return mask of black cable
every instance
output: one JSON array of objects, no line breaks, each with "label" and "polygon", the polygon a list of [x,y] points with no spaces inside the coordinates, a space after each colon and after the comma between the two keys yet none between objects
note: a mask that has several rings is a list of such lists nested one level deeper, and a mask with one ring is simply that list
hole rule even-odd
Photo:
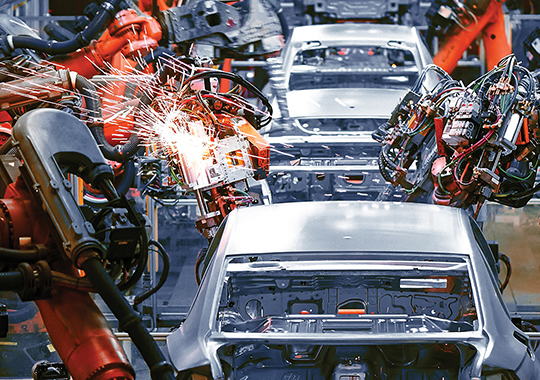
[{"label": "black cable", "polygon": [[104,268],[100,260],[96,257],[92,257],[83,262],[82,267],[92,284],[108,307],[118,320],[119,325],[119,329],[128,333],[150,370],[151,376],[153,380],[175,380],[174,371],[172,364],[168,363],[163,353],[144,325],[142,320],[127,301]]},{"label": "black cable", "polygon": [[13,249],[6,248],[0,247],[0,262],[34,262],[42,259],[46,257],[49,253],[46,248],[42,249],[36,247],[32,249],[23,250]]},{"label": "black cable", "polygon": [[132,185],[136,175],[135,164],[133,160],[129,160],[123,164],[124,166],[124,171],[123,171],[120,183],[116,186],[118,194],[125,195]]},{"label": "black cable", "polygon": [[260,121],[260,125],[259,128],[266,126],[271,120],[273,112],[272,106],[266,96],[255,86],[251,83],[240,76],[236,74],[220,70],[206,70],[187,78],[184,83],[188,83],[194,80],[207,78],[212,77],[227,79],[231,81],[244,87],[251,92],[258,98],[260,99],[263,104],[266,108],[268,113],[270,116],[265,119]]},{"label": "black cable", "polygon": [[[136,172],[134,160],[130,160],[122,164],[124,168],[123,172],[116,178],[120,178],[120,182],[115,186],[118,194],[121,195],[125,195],[131,187],[135,178]],[[102,208],[107,201],[107,198],[101,197],[99,193],[93,193],[90,189],[84,196],[85,202],[92,206],[99,208]]]},{"label": "black cable", "polygon": [[[392,167],[386,157],[381,148],[378,159],[378,164],[379,170],[384,179],[388,182],[392,182],[393,180],[392,175],[392,171],[388,169],[389,166]],[[395,172],[396,169],[394,167],[393,171]]]},{"label": "black cable", "polygon": [[536,92],[536,84],[535,80],[530,71],[525,68],[521,66],[518,65],[514,68],[518,71],[524,74],[529,78],[526,82],[523,77],[520,81],[520,82],[524,81],[527,85],[527,92],[526,99],[534,103],[534,96]]},{"label": "black cable", "polygon": [[[177,59],[174,52],[161,46],[159,46],[154,50],[150,53],[146,55],[138,62],[133,71],[134,73],[138,73],[143,71],[149,64],[155,64],[154,75],[159,78],[159,73],[165,65],[164,64],[156,65],[159,63],[169,60]],[[135,98],[136,94],[137,84],[133,83],[126,83],[126,89],[124,93],[124,97],[131,99]],[[144,66],[142,65],[144,62]]]},{"label": "black cable", "polygon": [[103,221],[106,216],[112,212],[114,207],[119,203],[120,199],[115,200],[111,201],[113,202],[109,202],[101,209],[91,218],[90,222],[93,226],[95,230],[97,230],[97,226]]},{"label": "black cable", "polygon": [[134,301],[134,305],[135,311],[137,305],[141,303],[159,290],[160,290],[166,281],[168,277],[170,269],[170,258],[168,254],[160,243],[151,239],[148,244],[156,247],[157,251],[161,258],[163,263],[163,270],[159,280],[157,284],[152,288],[135,297]]},{"label": "black cable", "polygon": [[0,291],[14,291],[22,289],[24,285],[24,277],[22,273],[18,271],[12,271],[10,272],[0,272]]},{"label": "black cable", "polygon": [[135,285],[140,279],[144,273],[146,266],[148,262],[148,239],[144,227],[140,234],[139,253],[136,267],[132,275],[128,279],[127,281],[119,285],[118,288],[123,291],[129,289]]},{"label": "black cable", "polygon": [[46,40],[25,36],[8,36],[7,43],[12,50],[19,48],[27,48],[53,55],[59,55],[71,53],[82,47],[88,46],[92,39],[94,39],[100,31],[106,24],[110,18],[114,17],[121,0],[111,0],[104,2],[101,6],[101,10],[87,27],[82,31],[77,34],[75,38],[65,41],[60,42],[53,40]]},{"label": "black cable", "polygon": [[508,194],[494,194],[494,198],[493,200],[497,202],[498,198],[508,200],[514,201],[515,200],[520,200],[528,197],[539,191],[540,191],[540,183],[537,184],[537,185],[530,189],[526,191],[520,192],[522,193]]},{"label": "black cable", "polygon": [[428,72],[433,71],[434,71],[439,74],[447,80],[453,80],[453,78],[441,68],[440,67],[433,64],[431,64],[424,67],[424,68],[411,89],[411,91],[417,93],[420,91],[421,87],[427,76]]},{"label": "black cable", "polygon": [[[143,224],[139,239],[139,254],[137,260],[137,267],[133,273],[125,282],[118,285],[118,288],[123,291],[133,287],[139,280],[142,276],[148,262],[148,239]],[[99,229],[99,226],[110,213],[112,213],[114,208],[120,206],[122,198],[118,198],[108,203],[91,218],[90,222],[96,231]]]},{"label": "black cable", "polygon": [[94,122],[95,119],[100,119],[102,115],[101,112],[101,104],[99,96],[97,94],[97,89],[93,83],[83,76],[77,74],[75,82],[75,87],[85,101],[86,109],[91,122]]},{"label": "black cable", "polygon": [[506,273],[505,280],[501,283],[499,289],[500,287],[501,294],[504,290],[508,285],[512,272],[512,268],[510,260],[508,256],[504,254],[499,254],[499,260],[503,262],[505,264],[506,268]]},{"label": "black cable", "polygon": [[502,117],[505,117],[507,113],[511,108],[511,105],[515,104],[518,94],[518,85],[519,85],[517,77],[513,72],[510,77],[514,78],[515,85],[514,87],[514,91],[512,95],[512,98],[510,102],[510,106],[507,107],[507,111],[506,109],[505,112]]}]

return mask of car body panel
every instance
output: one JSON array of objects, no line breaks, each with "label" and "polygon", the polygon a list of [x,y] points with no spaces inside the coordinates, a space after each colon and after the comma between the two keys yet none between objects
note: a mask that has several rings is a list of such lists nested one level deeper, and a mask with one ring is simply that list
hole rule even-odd
[{"label": "car body panel", "polygon": [[326,46],[336,43],[347,45],[364,45],[368,44],[373,45],[386,46],[392,42],[403,48],[411,50],[418,65],[419,71],[423,67],[432,62],[431,57],[416,28],[399,25],[384,25],[353,23],[342,23],[344,24],[316,25],[298,27],[294,28],[289,40],[281,53],[285,76],[285,83],[288,87],[288,79],[293,66],[293,61],[298,51],[302,49],[306,42],[317,41]]},{"label": "car body panel", "polygon": [[[258,344],[302,344],[340,346],[380,346],[400,344],[456,344],[474,348],[475,356],[466,366],[469,378],[481,375],[482,369],[501,368],[515,371],[521,379],[534,378],[540,369],[526,335],[513,324],[497,287],[496,280],[486,256],[492,252],[482,252],[472,228],[469,216],[462,210],[422,204],[359,202],[302,202],[234,210],[228,217],[219,235],[219,240],[214,242],[216,248],[191,309],[183,325],[168,337],[167,346],[171,360],[178,371],[209,365],[214,378],[224,377],[217,351],[225,345]],[[235,257],[243,257],[247,255],[270,259],[258,265],[260,271],[277,270],[280,263],[273,260],[282,256],[285,265],[293,257],[301,261],[306,257],[329,261],[329,268],[342,260],[355,260],[380,255],[391,257],[395,265],[412,265],[426,255],[436,263],[446,261],[467,262],[478,320],[473,330],[465,331],[371,333],[363,331],[326,334],[311,332],[282,333],[276,332],[235,332],[219,331],[217,318],[227,266]],[[429,261],[417,262],[418,268],[429,267]],[[381,318],[401,318],[381,315]],[[361,319],[371,318],[367,313]],[[297,319],[305,316],[292,316]]]},{"label": "car body panel", "polygon": [[350,117],[365,118],[369,117],[374,118],[383,118],[388,117],[404,94],[404,90],[394,89],[382,89],[371,88],[367,89],[320,89],[291,91],[287,93],[287,100],[289,107],[289,113],[291,118],[305,118],[326,117],[330,115],[343,118]]},{"label": "car body panel", "polygon": [[[426,65],[432,63],[430,55],[417,30],[408,26],[352,23],[329,25],[314,25],[295,28],[280,55],[283,62],[281,68],[282,81],[277,87],[273,102],[274,122],[262,132],[271,146],[269,175],[267,181],[271,194],[266,195],[273,203],[292,202],[310,200],[374,200],[387,185],[376,165],[380,145],[371,138],[371,133],[387,120],[395,107],[414,81],[410,75],[417,76]],[[324,58],[332,54],[332,64],[299,64],[297,55],[317,50],[324,49]],[[369,64],[369,56],[383,56],[390,60],[388,51],[406,51],[409,57],[404,66],[385,63],[385,59],[377,60],[378,68]],[[290,86],[292,74],[306,75],[306,89],[295,89]],[[355,64],[354,49],[363,49],[362,64]],[[386,76],[390,79],[411,78],[404,83],[382,81]],[[340,47],[344,50],[343,63],[350,53],[349,63],[340,65]],[[309,82],[311,77],[316,78],[322,75],[321,82]],[[320,121],[325,125],[321,128],[315,125]],[[396,200],[401,197],[402,193],[395,193]],[[325,77],[341,79],[326,81]],[[376,52],[378,46],[385,51]],[[364,82],[363,77],[373,78]],[[282,116],[279,105],[284,108]]]}]

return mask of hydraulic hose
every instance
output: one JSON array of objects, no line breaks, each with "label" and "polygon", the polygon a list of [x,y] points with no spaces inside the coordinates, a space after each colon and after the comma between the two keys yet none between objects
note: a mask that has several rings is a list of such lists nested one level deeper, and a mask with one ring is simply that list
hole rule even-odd
[{"label": "hydraulic hose", "polygon": [[85,260],[82,264],[82,268],[101,297],[118,320],[120,329],[128,333],[137,348],[150,369],[151,376],[153,380],[175,380],[174,370],[171,364],[167,362],[163,353],[146,328],[143,324],[142,320],[130,305],[115,284],[104,268],[100,260],[96,257],[92,257]]},{"label": "hydraulic hose", "polygon": [[124,163],[124,171],[120,183],[116,186],[118,194],[125,195],[132,185],[136,175],[135,165],[132,160]]},{"label": "hydraulic hose", "polygon": [[7,36],[7,43],[12,50],[19,48],[27,48],[53,55],[61,55],[73,52],[82,47],[88,46],[91,40],[95,38],[100,31],[110,18],[114,17],[117,8],[122,0],[112,0],[104,2],[101,6],[102,10],[98,12],[96,16],[88,26],[87,28],[77,34],[76,37],[66,41],[59,42],[55,40],[44,40],[37,38],[22,36]]},{"label": "hydraulic hose", "polygon": [[121,146],[117,146],[113,147],[107,140],[104,133],[101,110],[101,105],[97,90],[94,84],[86,78],[77,74],[75,85],[76,88],[81,94],[85,100],[89,115],[92,119],[87,123],[92,134],[105,158],[109,160],[122,163],[130,159],[139,149],[140,141],[136,134],[131,135],[127,143]]},{"label": "hydraulic hose", "polygon": [[12,271],[10,272],[0,272],[0,291],[15,291],[23,288],[24,284],[24,277],[22,272],[16,271]]},{"label": "hydraulic hose", "polygon": [[[163,47],[160,46],[152,52],[144,56],[142,60],[138,62],[133,72],[136,73],[142,72],[148,65],[157,63],[158,62],[162,62],[161,67],[164,67],[166,60],[175,59],[175,53]],[[139,94],[137,93],[138,85],[135,83],[127,83],[125,88],[124,97],[128,99],[134,99],[138,97],[140,101],[138,107],[140,111],[142,106],[148,106],[151,102],[153,96],[144,91]],[[140,145],[140,140],[137,134],[131,134],[129,139],[122,150],[130,157],[137,152]],[[156,71],[158,71],[157,77],[159,77],[159,73],[163,69],[158,69],[156,65]]]},{"label": "hydraulic hose", "polygon": [[24,250],[4,248],[0,248],[0,262],[34,262],[42,259],[46,257],[48,253],[48,249],[41,245],[31,249]]},{"label": "hydraulic hose", "polygon": [[165,283],[169,273],[170,267],[170,258],[162,245],[157,241],[149,240],[149,245],[156,247],[156,250],[162,259],[163,263],[163,270],[157,285],[141,294],[135,297],[134,302],[134,307],[141,303],[157,292]]},{"label": "hydraulic hose", "polygon": [[[152,52],[148,54],[143,57],[142,61],[138,62],[133,71],[136,73],[141,72],[150,64],[154,64],[160,61],[162,62],[161,68],[156,67],[156,77],[160,78],[159,77],[161,72],[166,65],[164,62],[173,59],[178,59],[173,51],[160,46]],[[124,96],[129,99],[135,98],[136,95],[137,85],[133,83],[127,83],[125,92]],[[149,103],[146,95],[143,95],[141,101]]]},{"label": "hydraulic hose", "polygon": [[254,94],[262,103],[266,108],[268,116],[264,119],[260,119],[259,126],[255,129],[259,129],[270,123],[272,119],[273,110],[271,105],[267,97],[254,85],[239,75],[232,73],[220,70],[207,70],[198,73],[186,79],[183,83],[183,85],[195,80],[209,78],[214,77],[227,79],[233,82],[242,86]]},{"label": "hydraulic hose", "polygon": [[[75,82],[75,86],[78,91],[82,96],[85,101],[86,105],[86,109],[90,118],[95,119],[101,119],[101,105],[99,97],[95,85],[86,78],[78,74],[77,74]],[[91,122],[95,122],[92,119]]]}]

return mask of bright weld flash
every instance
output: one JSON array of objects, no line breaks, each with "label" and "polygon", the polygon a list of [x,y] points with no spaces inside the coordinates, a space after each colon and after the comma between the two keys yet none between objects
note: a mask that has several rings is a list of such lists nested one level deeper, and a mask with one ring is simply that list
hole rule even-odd
[{"label": "bright weld flash", "polygon": [[169,113],[159,122],[153,125],[154,133],[159,141],[159,145],[164,149],[166,153],[177,165],[181,166],[184,176],[184,180],[189,184],[193,184],[199,181],[200,176],[206,176],[206,169],[212,165],[212,157],[211,152],[214,148],[214,143],[206,131],[204,124],[200,121],[191,120],[183,111],[174,111]]}]

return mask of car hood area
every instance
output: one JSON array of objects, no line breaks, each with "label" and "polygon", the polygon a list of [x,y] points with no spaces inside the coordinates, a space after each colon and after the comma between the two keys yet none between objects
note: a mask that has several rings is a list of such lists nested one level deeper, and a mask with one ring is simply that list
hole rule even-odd
[{"label": "car hood area", "polygon": [[336,88],[334,89],[314,89],[294,91],[288,92],[286,96],[289,115],[292,118],[300,118],[308,116],[312,118],[323,117],[334,117],[338,116],[342,118],[353,117],[358,117],[387,118],[391,113],[395,106],[404,94],[406,90],[396,89],[377,89],[373,88],[343,89]]}]

